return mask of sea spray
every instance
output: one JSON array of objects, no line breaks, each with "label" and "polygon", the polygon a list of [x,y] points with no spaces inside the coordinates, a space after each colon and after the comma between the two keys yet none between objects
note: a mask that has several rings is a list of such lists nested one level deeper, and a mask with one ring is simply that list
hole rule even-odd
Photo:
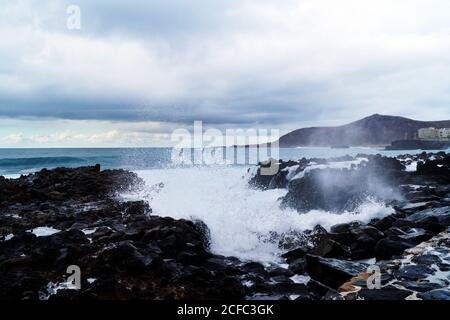
[{"label": "sea spray", "polygon": [[138,175],[145,180],[147,187],[161,182],[165,185],[157,194],[144,190],[136,194],[126,194],[125,198],[149,200],[154,215],[167,216],[195,220],[201,220],[206,223],[210,230],[211,236],[211,249],[214,253],[229,256],[234,256],[244,260],[253,260],[265,263],[278,262],[281,251],[275,242],[261,241],[261,238],[274,232],[281,234],[293,231],[300,231],[310,229],[319,224],[328,229],[334,224],[355,221],[367,222],[374,218],[386,216],[393,213],[393,209],[387,207],[383,204],[369,199],[353,212],[331,213],[324,211],[315,210],[302,214],[292,209],[280,209],[280,199],[288,190],[280,189],[262,191],[249,188],[248,183],[247,168],[242,167],[212,166],[206,167],[174,168],[137,171]]}]

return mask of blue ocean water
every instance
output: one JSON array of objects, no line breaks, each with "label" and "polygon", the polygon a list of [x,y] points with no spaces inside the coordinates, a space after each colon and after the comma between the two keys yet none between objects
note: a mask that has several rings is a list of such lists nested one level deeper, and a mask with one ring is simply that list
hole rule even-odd
[{"label": "blue ocean water", "polygon": [[[171,148],[51,148],[45,149],[36,148],[34,149],[0,149],[0,175],[11,176],[15,176],[37,171],[43,168],[68,167],[74,167],[101,164],[102,168],[123,168],[132,170],[153,169],[157,169],[176,166],[173,160]],[[378,153],[392,156],[404,153],[418,153],[422,152],[421,150],[405,151],[386,151],[381,149],[367,148],[334,149],[330,148],[281,148],[279,151],[279,158],[286,160],[295,160],[304,157],[308,158],[315,157],[327,158],[348,155],[355,155],[359,153],[370,154],[374,154]],[[235,152],[233,148],[224,149],[223,154],[230,152]]]}]

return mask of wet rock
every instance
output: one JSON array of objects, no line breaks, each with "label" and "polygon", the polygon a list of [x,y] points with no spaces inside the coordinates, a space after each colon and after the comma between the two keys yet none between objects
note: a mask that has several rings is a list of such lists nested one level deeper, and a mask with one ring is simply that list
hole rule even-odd
[{"label": "wet rock", "polygon": [[423,282],[406,280],[407,281],[403,281],[399,282],[399,284],[407,289],[418,292],[425,292],[441,288],[441,285],[437,284],[438,283],[433,283],[422,281]]},{"label": "wet rock", "polygon": [[319,282],[312,279],[309,282],[308,280],[307,286],[310,292],[314,294],[319,297],[323,297],[324,296],[330,292],[337,292],[337,291]]},{"label": "wet rock", "polygon": [[420,293],[417,295],[420,299],[427,300],[450,300],[450,289],[446,288],[444,289],[437,289],[429,291],[424,293]]},{"label": "wet rock", "polygon": [[399,192],[395,182],[403,175],[402,170],[403,166],[397,159],[375,156],[371,156],[369,161],[349,169],[313,169],[306,172],[301,178],[290,181],[288,185],[288,192],[281,202],[284,207],[290,207],[294,208],[300,212],[305,212],[316,209],[334,212],[353,211],[369,197],[385,200],[394,200]]},{"label": "wet rock", "polygon": [[384,231],[392,227],[393,223],[398,219],[391,215],[386,217],[385,217],[378,221],[374,223],[374,226],[378,229],[382,231]]},{"label": "wet rock", "polygon": [[347,248],[345,248],[339,243],[333,240],[329,239],[325,239],[321,241],[311,250],[311,254],[323,257],[333,258],[342,257],[349,257],[351,254]]},{"label": "wet rock", "polygon": [[273,277],[278,276],[283,276],[290,277],[294,276],[295,273],[289,269],[287,269],[279,267],[273,267],[275,268],[270,268],[267,270],[269,274],[269,276]]},{"label": "wet rock", "polygon": [[330,232],[333,233],[349,233],[351,230],[356,228],[360,226],[362,224],[359,222],[353,222],[349,223],[344,223],[335,225],[330,228]]},{"label": "wet rock", "polygon": [[423,279],[430,275],[434,273],[434,270],[427,266],[423,265],[409,265],[399,269],[399,270],[394,273],[395,276],[402,279],[416,281],[420,279]]},{"label": "wet rock", "polygon": [[[418,212],[411,215],[407,218],[408,220],[416,222],[421,221],[426,218],[435,217],[437,220],[437,222],[445,226],[449,226],[450,224],[450,206],[446,206],[448,207],[443,207],[424,210]],[[438,230],[441,231],[443,230]]]},{"label": "wet rock", "polygon": [[414,228],[409,230],[403,234],[400,234],[399,237],[408,241],[410,241],[416,245],[428,240],[433,237],[433,233],[423,229],[419,228]]},{"label": "wet rock", "polygon": [[383,239],[378,242],[375,247],[375,255],[377,259],[381,260],[385,259],[389,259],[394,256],[402,254],[405,250],[410,248],[414,246],[413,242],[408,241],[397,236],[390,236]]},{"label": "wet rock", "polygon": [[360,298],[366,300],[384,300],[382,301],[391,300],[403,300],[412,294],[411,291],[399,289],[393,286],[386,286],[388,287],[383,287],[379,289],[370,289],[364,288],[359,291],[357,295],[359,299]]},{"label": "wet rock", "polygon": [[242,267],[242,269],[246,271],[246,272],[259,274],[265,272],[265,269],[263,265],[259,263],[255,262],[251,262],[244,264]]},{"label": "wet rock", "polygon": [[228,264],[225,259],[217,258],[208,258],[204,264],[203,264],[205,268],[206,268],[209,270],[217,271],[226,269],[228,266]]},{"label": "wet rock", "polygon": [[293,261],[292,260],[290,264],[289,262],[289,270],[296,274],[303,274],[305,271],[305,260],[304,258],[300,258]]},{"label": "wet rock", "polygon": [[105,250],[99,255],[97,264],[100,269],[104,271],[111,269],[126,273],[133,274],[143,272],[145,271],[146,266],[148,266],[152,261],[151,257],[144,257],[131,242],[121,242],[116,246],[110,249]]},{"label": "wet rock", "polygon": [[298,248],[287,252],[282,255],[283,259],[284,257],[288,263],[290,263],[300,258],[303,258],[308,251],[304,248]]},{"label": "wet rock", "polygon": [[336,289],[345,282],[360,273],[366,271],[367,265],[355,262],[326,258],[310,255],[309,254],[305,256],[305,269],[309,276],[315,280],[322,283],[327,286]]}]

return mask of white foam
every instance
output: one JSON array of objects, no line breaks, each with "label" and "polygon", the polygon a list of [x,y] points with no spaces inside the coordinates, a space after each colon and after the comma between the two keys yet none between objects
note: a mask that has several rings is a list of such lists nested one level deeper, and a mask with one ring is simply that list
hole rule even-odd
[{"label": "white foam", "polygon": [[96,227],[92,228],[88,228],[80,230],[86,235],[89,235],[95,233],[97,229]]},{"label": "white foam", "polygon": [[417,161],[414,161],[409,164],[405,166],[405,171],[409,172],[413,172],[417,171]]},{"label": "white foam", "polygon": [[307,284],[310,280],[311,278],[309,276],[301,275],[296,274],[290,278],[294,283],[301,284]]},{"label": "white foam", "polygon": [[4,237],[4,241],[8,241],[12,239],[14,236],[13,234],[9,234]]},{"label": "white foam", "polygon": [[301,166],[299,165],[293,165],[295,166],[291,166],[283,169],[283,171],[287,171],[288,172],[286,176],[286,179],[289,181],[293,178],[296,172],[296,170]]},{"label": "white foam", "polygon": [[38,237],[43,237],[52,235],[61,231],[62,230],[55,229],[51,227],[39,227],[32,229],[26,231],[34,234]]},{"label": "white foam", "polygon": [[97,281],[97,279],[95,278],[87,278],[87,282],[90,284],[91,284]]},{"label": "white foam", "polygon": [[79,289],[75,286],[74,286],[72,282],[67,281],[67,282],[56,283],[50,282],[47,285],[46,292],[40,292],[39,295],[40,300],[47,300],[53,295],[57,294],[58,291],[63,290],[75,290]]},{"label": "white foam", "polygon": [[247,178],[243,177],[247,169],[242,167],[209,167],[207,168],[178,168],[137,171],[138,175],[145,180],[148,187],[160,182],[164,182],[164,187],[158,193],[145,190],[137,194],[125,195],[126,198],[148,200],[153,210],[153,214],[178,218],[203,220],[211,231],[211,248],[214,253],[230,256],[235,256],[241,259],[260,261],[266,263],[279,261],[280,251],[275,243],[263,242],[261,238],[267,238],[271,232],[283,233],[295,230],[300,231],[312,228],[318,224],[328,228],[335,224],[358,220],[366,222],[376,217],[381,217],[393,213],[392,209],[370,200],[355,212],[347,212],[340,214],[333,214],[328,212],[315,210],[305,214],[300,214],[296,211],[291,209],[281,210],[279,198],[285,195],[288,190],[282,189],[261,191],[249,188]]},{"label": "white foam", "polygon": [[300,179],[304,177],[306,173],[307,173],[313,170],[320,169],[350,169],[352,165],[357,165],[369,160],[366,158],[357,158],[354,160],[348,161],[344,161],[330,162],[326,164],[314,164],[307,167],[302,171],[297,174],[289,180],[291,180]]}]

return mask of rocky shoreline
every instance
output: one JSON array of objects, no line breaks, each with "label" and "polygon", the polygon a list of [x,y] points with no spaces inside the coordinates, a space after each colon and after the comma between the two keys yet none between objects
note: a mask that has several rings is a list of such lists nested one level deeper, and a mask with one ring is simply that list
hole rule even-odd
[{"label": "rocky shoreline", "polygon": [[[265,265],[212,254],[209,249],[209,229],[203,222],[172,219],[154,216],[148,203],[141,201],[125,201],[118,196],[122,193],[143,188],[144,183],[136,174],[123,170],[101,170],[100,166],[70,169],[64,168],[45,170],[15,179],[0,179],[0,299],[62,300],[133,299],[288,299],[294,300],[337,299],[397,300],[406,299],[450,299],[450,237],[448,231],[450,224],[450,156],[442,152],[436,154],[406,155],[395,158],[367,155],[330,159],[302,159],[298,161],[278,162],[280,171],[274,176],[261,176],[259,168],[249,183],[251,187],[262,189],[285,188],[289,191],[280,203],[301,212],[315,209],[340,212],[358,210],[358,205],[369,197],[392,207],[392,214],[365,224],[358,222],[336,225],[327,230],[318,225],[312,230],[273,235],[266,241],[275,241],[284,252],[280,265]],[[67,282],[67,268],[74,265],[81,269],[81,287],[76,291]],[[375,266],[381,271],[381,289],[368,289],[369,268]]]},{"label": "rocky shoreline", "polygon": [[[289,269],[309,275],[308,289],[325,299],[401,300],[406,299],[450,299],[450,237],[449,233],[450,219],[450,156],[443,152],[434,154],[404,155],[395,158],[361,154],[354,157],[346,157],[331,159],[302,159],[298,161],[276,161],[280,171],[274,176],[262,176],[259,169],[250,182],[251,186],[262,189],[285,188],[289,191],[281,200],[283,206],[295,208],[300,212],[309,210],[350,211],[358,210],[358,205],[368,198],[385,203],[394,209],[392,214],[380,219],[374,219],[367,224],[357,222],[335,225],[327,231],[318,225],[311,233],[313,240],[303,237],[293,238],[295,249],[283,255],[289,264]],[[377,266],[381,276],[381,289],[367,289],[367,280],[372,274],[366,271]],[[285,245],[285,238],[280,236],[280,245]],[[275,165],[266,161],[259,166]]]}]

